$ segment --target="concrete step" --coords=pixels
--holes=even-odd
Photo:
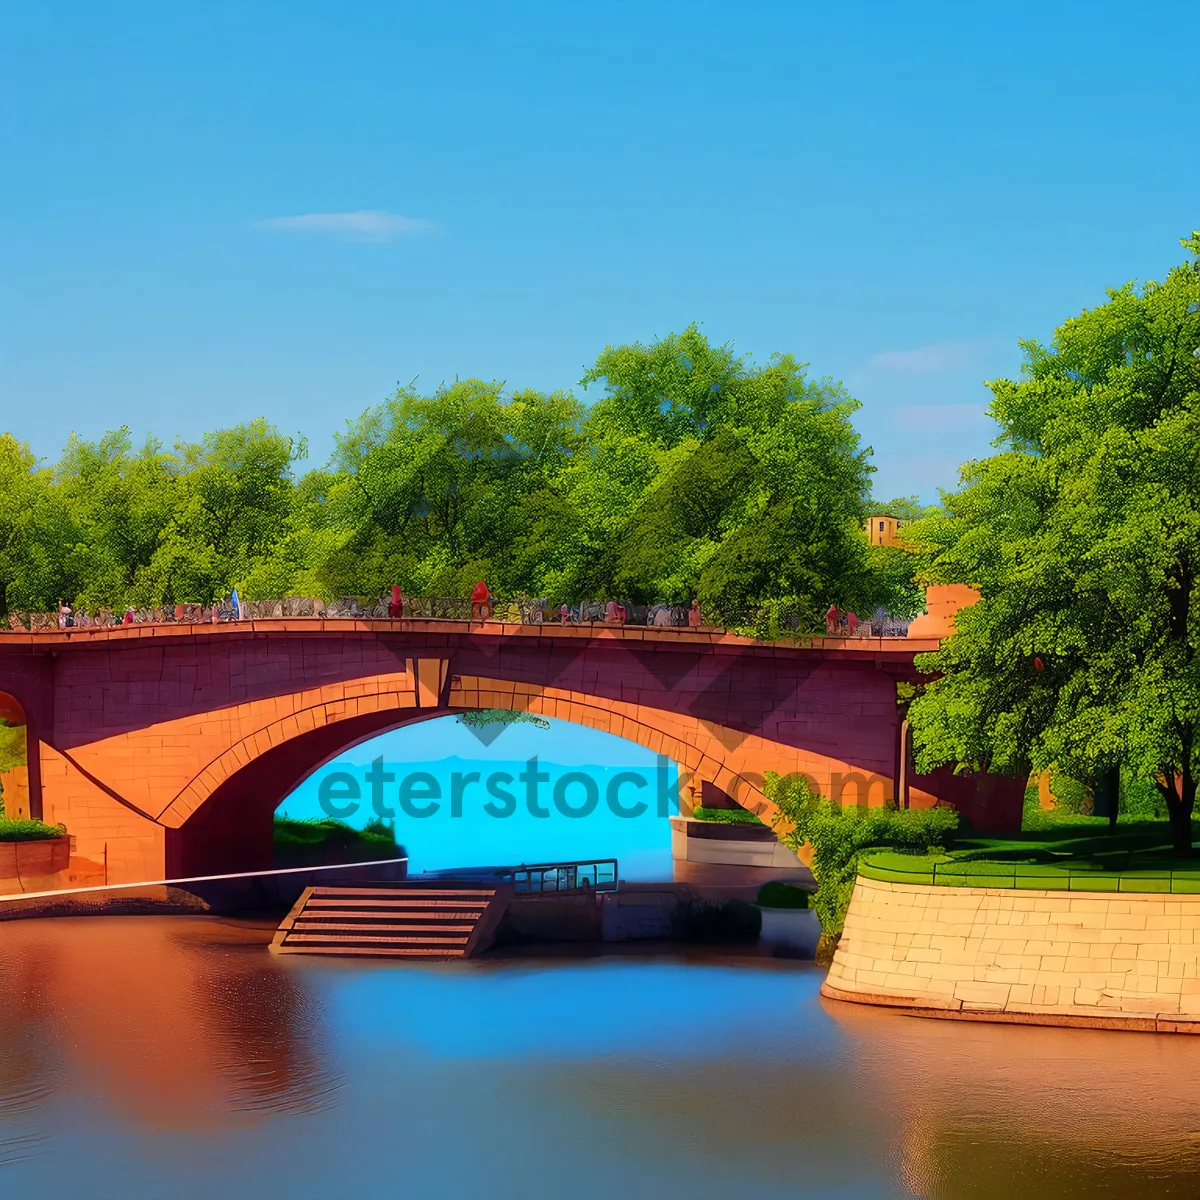
[[[303,953],[329,955],[377,955],[382,957],[433,958],[466,957],[487,948],[512,895],[512,887],[430,887],[408,885],[354,888],[308,887],[279,927],[270,947],[273,953]]]
[[[436,912],[447,911],[470,911],[476,913],[483,911],[492,900],[476,901],[469,897],[455,899],[450,898],[435,900],[406,900],[392,899],[376,901],[352,900],[334,900],[318,899],[313,901],[310,906],[314,911],[359,911],[367,904],[371,910],[383,911],[388,910],[406,910]]]

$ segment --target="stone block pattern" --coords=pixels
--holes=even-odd
[[[279,619],[218,626],[137,626],[4,635],[0,640],[0,689],[12,694],[29,716],[31,804],[39,803],[44,820],[65,823],[76,844],[73,879],[110,883],[165,879],[171,862],[205,873],[223,870],[224,846],[244,845],[228,859],[238,870],[270,853],[270,812],[301,779],[353,743],[408,722],[467,708],[518,708],[577,722],[631,739],[678,762],[697,785],[707,781],[740,802],[771,813],[762,790],[766,771],[806,773],[821,792],[847,803],[881,803],[893,795],[898,746],[895,680],[915,678],[913,655],[936,644],[818,638],[812,645],[765,645],[721,632],[425,621],[336,621]],[[924,784],[912,793],[917,803],[935,803],[937,790]]]
[[[790,745],[656,705],[604,698],[600,695],[477,676],[457,676],[452,684],[448,703],[454,708],[519,710],[584,725],[628,739],[675,761],[691,779],[711,782],[744,807],[760,813],[764,821],[771,823],[777,811],[763,791],[765,772],[808,774],[824,796],[836,791],[853,803],[864,774],[859,764],[800,746]],[[865,798],[880,803],[891,796],[890,776],[876,785],[876,795]]]
[[[842,935],[822,993],[830,997],[907,1008],[929,1015],[970,1016],[1054,1024],[1085,1024],[1166,1031],[1200,1032],[1200,895],[1118,893],[919,886],[858,878]]]

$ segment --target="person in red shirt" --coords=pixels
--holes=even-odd
[[[471,596],[471,620],[487,620],[492,616],[491,594],[485,582],[480,579],[473,588]]]
[[[401,589],[398,585],[391,586],[391,598],[388,604],[388,614],[391,619],[399,619],[403,617],[404,607],[404,598]]]
[[[832,636],[837,635],[840,613],[835,603],[831,604],[825,615],[826,627],[827,635]]]

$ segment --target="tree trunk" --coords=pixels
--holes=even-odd
[[[1191,815],[1190,808],[1186,810],[1181,802],[1175,801],[1168,804],[1170,816],[1173,850],[1176,857],[1190,857],[1192,852],[1191,829]]]
[[[1174,854],[1178,857],[1190,857],[1192,853],[1192,815],[1195,797],[1195,783],[1185,777],[1182,789],[1177,789],[1174,782],[1166,794]]]
[[[1197,787],[1197,783],[1189,764],[1180,775],[1163,773],[1155,782],[1167,805],[1171,829],[1173,852],[1178,857],[1190,857],[1192,853],[1192,819]]]
[[[1120,767],[1105,769],[1096,779],[1093,789],[1093,813],[1097,816],[1107,816],[1109,823],[1109,831],[1115,831],[1119,813]]]

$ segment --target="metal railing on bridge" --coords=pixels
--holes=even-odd
[[[153,608],[84,610],[65,607],[58,613],[9,612],[7,627],[11,632],[46,631],[63,628],[103,628],[124,625],[216,624],[267,619],[378,620],[488,620],[525,625],[580,624],[617,624],[658,628],[724,630],[765,640],[823,635],[826,628],[815,628],[810,610],[777,605],[747,606],[706,610],[701,620],[697,609],[670,603],[643,604],[593,600],[555,605],[549,599],[521,596],[511,599],[492,598],[483,605],[464,597],[403,597],[399,608],[387,597],[373,599],[350,596],[327,602],[311,597],[242,601],[235,607],[229,600],[206,605],[188,603]],[[870,618],[859,621],[855,629],[839,628],[838,636],[867,637],[905,637],[909,624],[878,610]]]
[[[504,875],[504,882],[512,883],[515,894],[533,894],[616,891],[618,887],[618,863],[615,858],[580,862],[543,864],[513,868]]]
[[[618,860],[614,858],[505,866],[455,868],[426,872],[423,878],[463,881],[467,880],[511,884],[516,895],[540,895],[606,892],[618,891],[619,877]]]

